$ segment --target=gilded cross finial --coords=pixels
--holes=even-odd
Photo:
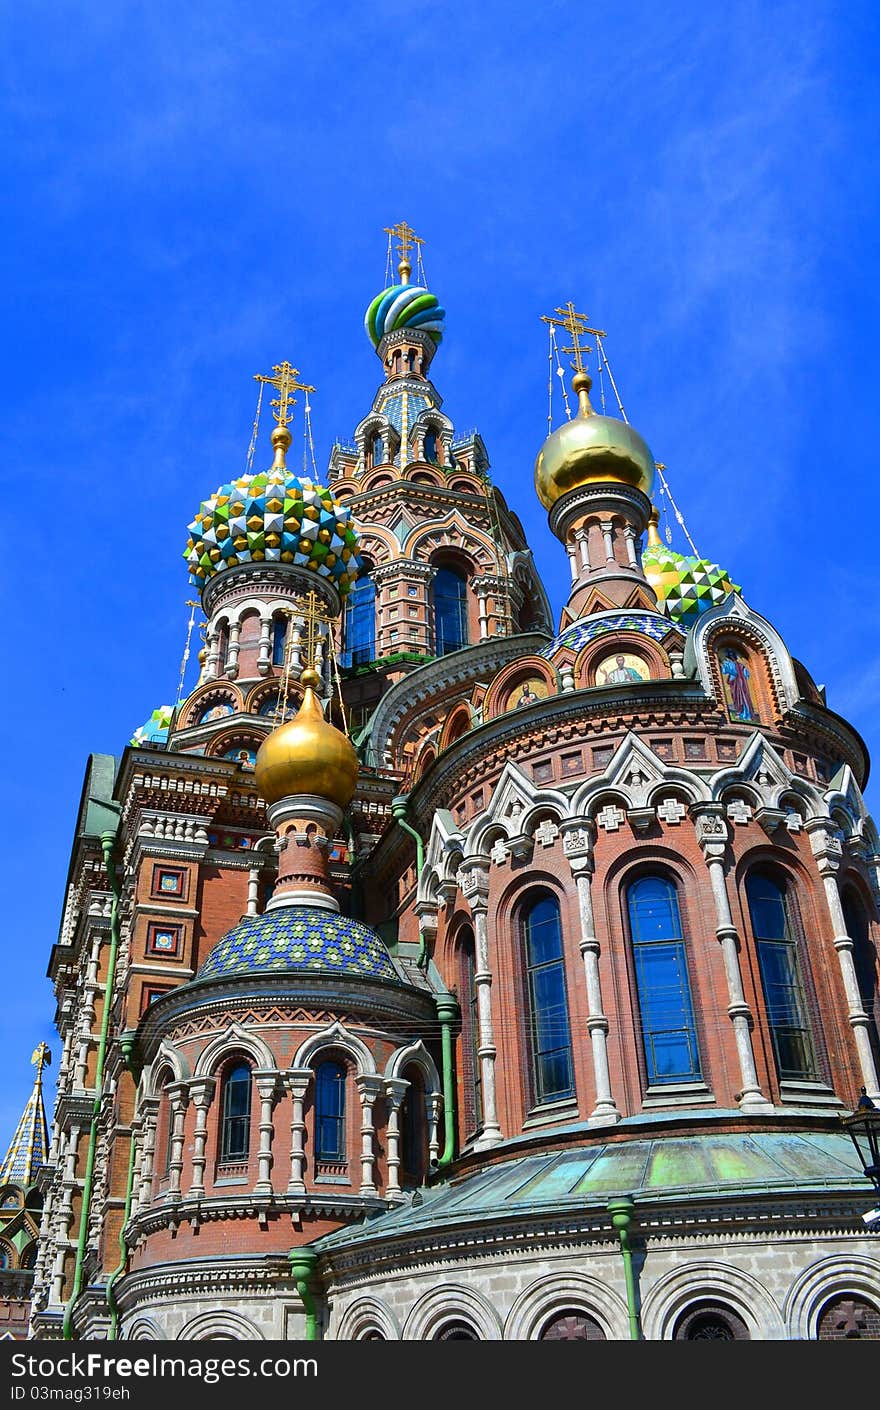
[[[272,367],[272,376],[255,374],[254,379],[261,383],[271,385],[278,393],[278,397],[272,400],[271,405],[273,417],[279,426],[286,428],[291,420],[296,391],[314,392],[315,388],[298,380],[300,372],[287,361]]]
[[[553,327],[562,327],[571,336],[572,345],[561,349],[565,353],[573,356],[573,366],[576,372],[582,375],[585,371],[582,357],[593,349],[580,341],[588,334],[601,338],[605,336],[605,331],[588,326],[588,315],[576,311],[573,303],[570,299],[564,307],[557,307],[552,315],[543,315],[541,320]]]
[[[319,624],[323,624],[329,619],[323,603],[314,589],[310,589],[306,599],[306,623],[305,668],[314,671],[316,667],[316,659],[319,634]]]
[[[399,259],[398,268],[401,280],[405,285],[408,281],[412,267],[409,255],[411,247],[415,246],[417,254],[424,240],[417,236],[413,228],[404,220],[390,227],[384,227],[386,233],[397,241]]]
[[[43,1067],[48,1066],[51,1062],[51,1054],[50,1050],[45,1042],[41,1042],[32,1054],[31,1063],[37,1067],[37,1083],[41,1081]]]

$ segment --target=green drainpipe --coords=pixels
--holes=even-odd
[[[318,1258],[318,1251],[308,1246],[304,1246],[291,1250],[288,1255],[293,1279],[304,1306],[306,1314],[306,1327],[305,1340],[310,1341],[318,1341],[318,1321],[314,1296],[310,1285],[314,1279]]]
[[[611,1216],[612,1224],[620,1245],[624,1266],[625,1283],[630,1335],[632,1341],[641,1340],[641,1332],[629,1232],[635,1206],[631,1197],[623,1197],[610,1200],[606,1207]]]
[[[408,795],[399,795],[392,799],[391,806],[393,816],[398,825],[414,839],[416,844],[416,857],[417,877],[421,876],[424,864],[424,845],[420,835],[406,820],[406,814]],[[427,943],[424,931],[420,923],[419,932],[419,951],[417,959],[417,966],[422,969],[427,969],[428,961]]]
[[[128,1257],[128,1249],[125,1239],[125,1231],[130,1218],[133,1199],[133,1193],[136,1147],[134,1130],[131,1134],[124,1213],[119,1233],[120,1258],[118,1263],[108,1277],[105,1293],[111,1316],[108,1340],[116,1340],[118,1335],[119,1310],[115,1290],[115,1283],[125,1271]],[[127,1035],[120,1043],[123,1057],[127,1070],[133,1074],[133,1035]]]
[[[102,1087],[119,943],[119,888],[113,861],[113,853],[116,834],[112,830],[101,833],[103,860],[112,894],[110,925],[110,944],[101,1028],[97,1056],[95,1079],[95,1095],[89,1133],[89,1137],[72,1292],[65,1309],[63,1324],[63,1340],[73,1340],[73,1312],[81,1292],[94,1173],[98,1123],[102,1101]]]
[[[455,1144],[455,1091],[453,1071],[453,1055],[452,1026],[458,1016],[458,1006],[451,994],[435,995],[435,1003],[441,1030],[442,1052],[442,1073],[444,1120],[444,1147],[438,1161],[438,1168],[442,1169],[448,1166],[454,1158]]]

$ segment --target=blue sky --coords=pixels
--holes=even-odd
[[[185,525],[202,497],[244,464],[254,404],[253,374],[288,356],[315,385],[314,426],[319,467],[368,407],[380,370],[362,329],[363,308],[384,283],[385,225],[406,217],[425,238],[427,279],[448,310],[447,336],[433,370],[456,427],[483,431],[497,481],[525,522],[556,610],[565,598],[567,567],[532,494],[532,462],[547,428],[546,338],[539,316],[570,297],[599,322],[629,416],[662,461],[700,552],[724,564],[878,754],[876,484],[878,9],[873,3],[623,2],[612,6],[404,3],[122,3],[30,0],[0,16],[0,124],[4,133],[2,386],[7,549],[3,564],[9,702],[2,913],[6,1079],[0,1098],[0,1144],[6,1144],[31,1084],[30,1051],[44,1037],[59,1056],[46,963],[57,932],[72,831],[88,751],[117,752],[155,705],[174,700],[186,621]]]

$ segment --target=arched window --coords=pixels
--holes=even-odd
[[[437,463],[437,438],[435,430],[429,429],[425,434],[423,442],[423,460],[429,463]]]
[[[345,1093],[346,1071],[342,1064],[335,1061],[326,1061],[319,1066],[316,1073],[315,1118],[315,1155],[318,1160],[339,1163],[346,1162],[345,1122]]]
[[[690,1308],[677,1322],[673,1336],[673,1340],[750,1340],[748,1329],[743,1319],[730,1308],[709,1303],[703,1303]]]
[[[626,888],[635,976],[648,1085],[700,1080],[701,1072],[686,954],[676,888],[665,876],[648,874]]]
[[[221,1125],[220,1160],[225,1161],[240,1161],[247,1158],[249,1150],[251,1103],[251,1070],[245,1062],[238,1062],[229,1071],[224,1080]]]
[[[33,1270],[36,1264],[37,1248],[36,1240],[24,1249],[20,1257],[19,1264],[20,1268],[26,1270]]]
[[[374,581],[367,575],[362,575],[354,583],[346,600],[344,627],[344,647],[342,664],[347,667],[359,666],[373,660],[375,656],[375,604],[376,590]]]
[[[377,434],[372,437],[370,452],[371,463],[373,467],[383,464],[384,454],[383,438]]]
[[[756,944],[760,974],[777,1071],[779,1079],[812,1080],[817,1076],[814,1048],[808,1017],[796,937],[791,921],[789,902],[786,893],[771,875],[753,871],[747,878],[746,889],[752,929]]]
[[[222,674],[225,670],[227,663],[229,644],[229,629],[228,625],[225,621],[220,627],[217,634],[217,670],[218,674]]]
[[[164,1159],[161,1174],[166,1177],[169,1173],[172,1154],[172,1145],[174,1125],[174,1107],[168,1089],[173,1077],[165,1083],[163,1091],[165,1112],[165,1122]]]
[[[402,1156],[404,1176],[411,1182],[421,1183],[427,1169],[428,1141],[427,1098],[421,1073],[410,1068],[408,1074],[410,1085],[405,1094],[401,1112],[402,1134]]]
[[[445,1324],[435,1333],[433,1340],[437,1341],[458,1340],[469,1340],[478,1341],[479,1337],[475,1329],[468,1323],[462,1320],[453,1320]]]
[[[272,664],[279,667],[284,665],[289,624],[287,616],[278,616],[273,619],[272,654]]]
[[[472,930],[468,929],[462,932],[459,948],[463,1057],[466,1080],[464,1110],[467,1133],[477,1132],[482,1126],[482,1103],[481,1070],[478,1051],[479,1043],[479,1023],[477,993],[475,981],[476,965],[474,936]]]
[[[858,895],[848,889],[843,894],[842,903],[847,933],[853,942],[853,960],[861,1001],[869,1018],[868,1033],[876,1063],[880,1066],[880,1017],[878,1013],[878,955],[869,933],[868,918],[864,905]]]
[[[467,616],[467,583],[463,574],[448,567],[440,567],[436,570],[432,587],[435,629],[435,651],[438,656],[459,650],[468,643]]]
[[[854,1295],[848,1297],[844,1295],[835,1298],[825,1306],[819,1316],[817,1328],[817,1340],[867,1339],[880,1341],[880,1311],[862,1297]]]
[[[546,894],[531,902],[523,914],[529,1012],[529,1026],[535,1099],[538,1104],[562,1099],[574,1095],[573,1069],[563,955],[560,909],[555,897]]]
[[[555,1314],[541,1331],[539,1340],[585,1340],[604,1341],[606,1337],[600,1325],[594,1318],[583,1312],[574,1310],[568,1310]]]

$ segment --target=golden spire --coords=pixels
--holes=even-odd
[[[572,345],[561,349],[566,354],[573,356],[572,366],[576,372],[571,384],[579,399],[579,416],[584,417],[594,414],[589,398],[589,391],[592,385],[592,380],[585,369],[583,359],[585,354],[592,352],[592,347],[586,344],[582,346],[581,339],[587,335],[594,336],[598,339],[606,336],[605,331],[589,326],[588,315],[575,310],[574,303],[570,299],[565,306],[556,308],[553,315],[541,315],[543,321],[552,327],[562,327],[572,337]]]
[[[271,438],[274,452],[273,470],[286,468],[285,455],[292,439],[288,426],[292,416],[296,391],[315,392],[315,387],[298,381],[299,371],[287,361],[272,367],[273,376],[254,374],[254,379],[261,383],[270,385],[277,390],[279,396],[271,401],[272,414],[277,424]]]
[[[659,517],[659,512],[656,507],[652,507],[648,522],[647,535],[647,542],[649,548],[663,547],[658,529]]]
[[[408,284],[412,268],[409,256],[410,248],[415,245],[417,253],[424,240],[416,235],[414,229],[404,220],[391,227],[384,227],[385,232],[398,241],[398,253],[399,257],[398,270],[402,284]]]

